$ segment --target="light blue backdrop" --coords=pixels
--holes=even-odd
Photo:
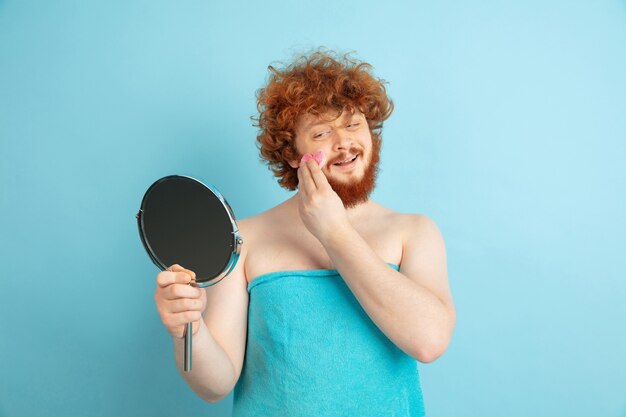
[[[420,366],[428,414],[433,417],[490,416],[626,416],[626,256],[625,184],[626,128],[626,1],[551,1],[411,2],[323,1],[314,2],[0,1],[0,416],[229,416],[232,396],[217,404],[206,404],[189,390],[174,368],[172,344],[160,322],[153,301],[155,270],[140,244],[134,217],[146,187],[159,177],[176,172],[213,182],[226,196],[239,218],[253,216],[292,195],[280,188],[258,158],[250,116],[255,115],[255,90],[265,82],[267,64],[319,45],[344,51],[353,49],[385,79],[397,109],[385,126],[381,177],[373,198],[394,210],[426,214],[435,220],[446,239],[450,281],[459,316],[450,350],[434,363]]]

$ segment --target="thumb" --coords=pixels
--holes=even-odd
[[[184,272],[188,274],[191,278],[192,281],[195,280],[196,276],[195,272],[191,270],[185,268],[178,264],[174,264],[167,268],[168,271],[173,272]]]

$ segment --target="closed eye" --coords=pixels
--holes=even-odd
[[[313,135],[313,138],[317,138],[321,137],[329,132],[330,131],[323,131],[325,132],[321,132]]]

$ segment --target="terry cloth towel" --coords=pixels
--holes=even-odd
[[[403,352],[381,332],[369,317],[337,271],[326,270],[275,271],[258,277],[248,284],[249,300],[247,344],[242,373],[234,389],[233,402],[233,417],[298,417],[351,416],[358,417],[377,416],[411,417],[424,415],[424,406],[417,361]],[[388,264],[394,269],[399,270],[398,265]]]

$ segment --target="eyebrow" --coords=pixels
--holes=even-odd
[[[304,131],[305,132],[307,132],[314,127],[328,123],[336,120],[340,118],[335,118],[337,119],[333,119],[326,121],[314,121],[305,126]],[[348,113],[348,114],[344,116],[342,120],[349,120],[355,117],[359,117],[361,116],[356,113]]]

